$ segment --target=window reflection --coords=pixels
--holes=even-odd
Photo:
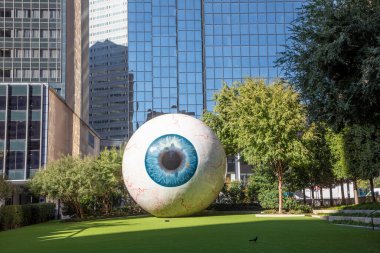
[[[176,111],[194,112],[196,116],[201,116],[203,108],[203,92],[205,92],[207,109],[212,109],[212,96],[221,86],[225,81],[229,84],[235,81],[239,81],[248,76],[265,78],[267,82],[278,76],[278,72],[274,65],[278,52],[282,50],[289,32],[286,27],[294,18],[295,9],[303,1],[291,0],[256,1],[242,0],[231,1],[214,0],[194,1],[176,0],[166,1],[132,0],[129,3],[129,47],[130,51],[129,64],[135,76],[135,91],[146,94],[137,96],[139,100],[135,125],[140,125],[141,122],[154,115]],[[144,103],[150,100],[150,112],[147,112]],[[202,40],[202,20],[204,32]],[[204,9],[204,15],[200,12]],[[204,6],[200,8],[203,1]]]

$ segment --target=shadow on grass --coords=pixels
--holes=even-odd
[[[163,252],[167,253],[176,252],[230,252],[311,252],[379,252],[380,246],[380,232],[361,229],[357,229],[335,226],[323,221],[310,218],[273,219],[266,218],[262,219],[256,218],[252,215],[226,215],[228,216],[181,218],[172,219],[146,218],[103,220],[92,222],[70,223],[59,223],[36,226],[34,230],[32,225],[29,229],[20,229],[17,238],[15,233],[0,234],[0,244],[1,252],[36,252],[40,253],[47,252],[92,252],[147,252]],[[258,240],[256,243],[248,241],[258,235]],[[4,248],[4,240],[8,245]]]

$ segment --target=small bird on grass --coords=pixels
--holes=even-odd
[[[251,242],[257,242],[258,238],[257,235],[255,238],[248,240]]]

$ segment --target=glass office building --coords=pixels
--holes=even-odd
[[[85,148],[83,136],[87,137],[88,107],[88,38],[88,2],[79,0],[8,0],[0,2],[0,176],[4,176],[15,183],[22,184],[32,177],[36,170],[50,161],[58,158],[58,154],[78,154]],[[54,129],[61,129],[59,133],[55,133]]]
[[[133,75],[133,126],[134,130],[151,117],[165,113],[185,113],[200,117],[204,109],[212,110],[214,104],[212,100],[213,94],[221,88],[224,83],[230,84],[236,81],[241,81],[246,77],[259,77],[269,82],[281,76],[280,70],[276,68],[274,62],[283,48],[290,33],[289,24],[293,21],[302,1],[296,0],[197,0],[193,1],[179,0],[128,0],[129,73]]]
[[[63,98],[65,95],[65,60],[66,50],[65,43],[66,35],[65,31],[66,13],[66,1],[60,0],[30,1],[18,0],[0,2],[0,82],[25,83],[47,83],[58,91]]]
[[[90,99],[90,125],[102,136],[102,147],[105,147],[114,145],[118,146],[129,137],[128,132],[132,127],[133,103],[131,103],[133,94],[133,84],[129,81],[133,76],[128,75],[128,36],[127,9],[128,5],[127,0],[99,1],[94,0],[89,1],[89,23],[90,35],[89,64],[90,75],[89,77]]]
[[[21,181],[33,176],[38,169],[46,163],[47,123],[47,107],[48,103],[47,92],[48,85],[44,84],[2,84],[0,87],[0,174],[6,175],[10,180]]]

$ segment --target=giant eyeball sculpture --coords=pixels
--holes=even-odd
[[[180,114],[167,114],[155,118],[147,122],[136,131],[129,141],[125,149],[123,159],[123,176],[125,184],[131,196],[143,209],[157,217],[172,217],[187,216],[201,211],[206,208],[215,200],[223,186],[226,174],[226,155],[220,142],[212,130],[199,120],[189,116]]]

